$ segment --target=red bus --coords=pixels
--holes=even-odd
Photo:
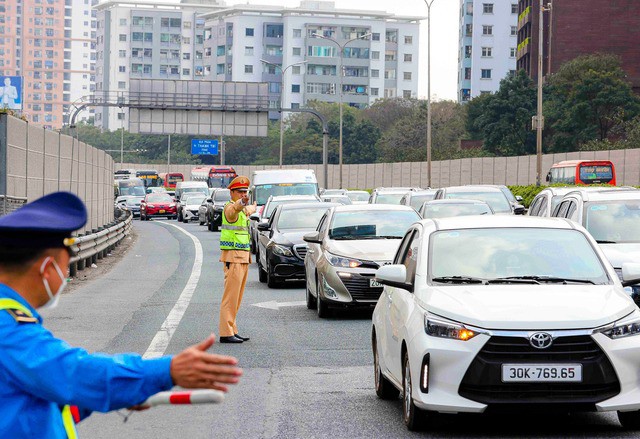
[[[546,179],[550,184],[559,183],[572,185],[577,184],[587,185],[594,184],[609,184],[614,186],[617,184],[614,164],[608,160],[568,160],[553,164],[547,175]]]
[[[161,186],[168,190],[171,189],[175,190],[177,182],[181,182],[184,181],[184,176],[182,173],[178,173],[172,172],[174,173],[163,173],[159,174],[159,186]]]
[[[207,183],[208,187],[213,188],[226,188],[231,181],[238,175],[232,166],[200,166],[192,168],[191,176],[191,180],[196,181],[203,181]]]

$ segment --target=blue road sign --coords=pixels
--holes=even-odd
[[[192,139],[191,144],[191,154],[196,155],[218,155],[218,140],[208,139]]]

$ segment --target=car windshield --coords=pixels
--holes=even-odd
[[[474,229],[446,230],[435,232],[430,237],[430,279],[455,279],[466,278],[487,280],[510,277],[531,277],[572,279],[600,284],[609,283],[605,270],[594,249],[582,232],[575,230],[536,228],[493,228],[489,229]],[[471,251],[474,257],[468,257]]]
[[[399,204],[405,193],[379,193],[375,198],[374,203],[377,204]]]
[[[425,194],[413,195],[410,200],[410,204],[414,209],[419,210],[424,203],[424,202],[428,201],[433,200],[435,195],[435,190],[433,193]]]
[[[585,203],[584,226],[596,240],[608,243],[636,243],[640,242],[640,200],[621,200],[620,201],[592,202]]]
[[[326,195],[342,195],[346,192],[344,190],[338,189],[327,189],[321,194]]]
[[[123,187],[121,186],[119,191],[120,195],[131,196],[144,196],[146,193],[144,186],[135,186]]]
[[[263,214],[265,218],[270,218],[276,207],[283,204],[290,203],[294,203],[317,202],[317,199],[301,199],[299,200],[273,200],[269,202],[264,211]]]
[[[483,201],[490,205],[494,212],[511,212],[511,206],[507,199],[501,191],[494,191],[490,192],[459,192],[447,193],[445,199],[470,199]]]
[[[279,230],[303,229],[314,230],[316,229],[321,218],[327,211],[329,207],[314,207],[316,208],[300,209],[294,209],[282,211],[279,216],[277,226]]]
[[[192,196],[185,197],[185,204],[193,205],[196,204],[200,204],[205,200],[206,196],[200,195],[190,195]]]
[[[182,193],[184,197],[185,195],[183,194],[194,193],[201,193],[205,195],[205,196],[209,195],[209,188],[207,187],[184,187],[186,188],[182,188]]]
[[[221,189],[217,191],[216,192],[214,196],[214,201],[229,201],[230,199],[230,190],[226,189]]]
[[[355,211],[337,212],[334,214],[329,232],[329,238],[337,240],[356,239],[371,239],[402,238],[409,226],[420,219],[417,213],[412,210],[364,210],[360,211]]]
[[[172,199],[169,195],[165,194],[154,194],[156,195],[151,195],[147,196],[147,203],[171,203]]]
[[[290,183],[284,184],[272,184],[256,186],[254,189],[254,199],[258,205],[264,205],[270,196],[297,195],[317,195],[318,193],[317,184],[313,183]]]
[[[493,214],[489,206],[485,204],[434,204],[432,205],[426,205],[423,214],[423,218],[437,218],[461,216],[474,215],[482,215]]]
[[[366,192],[348,192],[347,195],[352,201],[368,201],[370,194]]]
[[[515,197],[509,188],[505,186],[500,186],[500,189],[508,200],[508,201],[513,203],[517,203],[517,201]]]

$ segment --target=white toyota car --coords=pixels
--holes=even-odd
[[[404,422],[410,430],[424,428],[434,412],[459,413],[507,412],[511,410],[586,411],[616,411],[623,428],[640,429],[640,311],[622,287],[639,282],[640,264],[623,264],[622,283],[594,240],[581,226],[564,219],[505,216],[467,216],[432,220],[426,219],[412,225],[403,239],[392,264],[379,268],[375,279],[385,287],[373,313],[372,332],[376,394],[383,399],[393,399],[402,393]]]

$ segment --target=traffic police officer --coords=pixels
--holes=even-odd
[[[243,176],[238,176],[232,180],[228,186],[231,196],[231,201],[226,204],[223,211],[220,241],[221,255],[220,259],[224,267],[224,291],[220,308],[219,334],[221,343],[241,343],[250,339],[240,336],[237,329],[236,318],[242,299],[248,274],[248,268],[251,261],[250,253],[249,222],[248,217],[256,211],[256,205],[248,205],[249,178]]]
[[[214,341],[213,335],[199,344],[188,348],[176,355],[146,360],[136,354],[107,355],[91,354],[81,348],[74,348],[54,336],[42,326],[42,319],[36,309],[56,306],[65,286],[70,257],[71,232],[84,226],[87,219],[86,209],[81,200],[71,193],[58,192],[40,198],[5,216],[0,218],[0,438],[77,438],[74,424],[94,411],[104,412],[128,407],[134,408],[155,393],[171,389],[175,385],[187,388],[208,388],[227,391],[227,384],[237,383],[241,373],[236,358],[206,353]]]

